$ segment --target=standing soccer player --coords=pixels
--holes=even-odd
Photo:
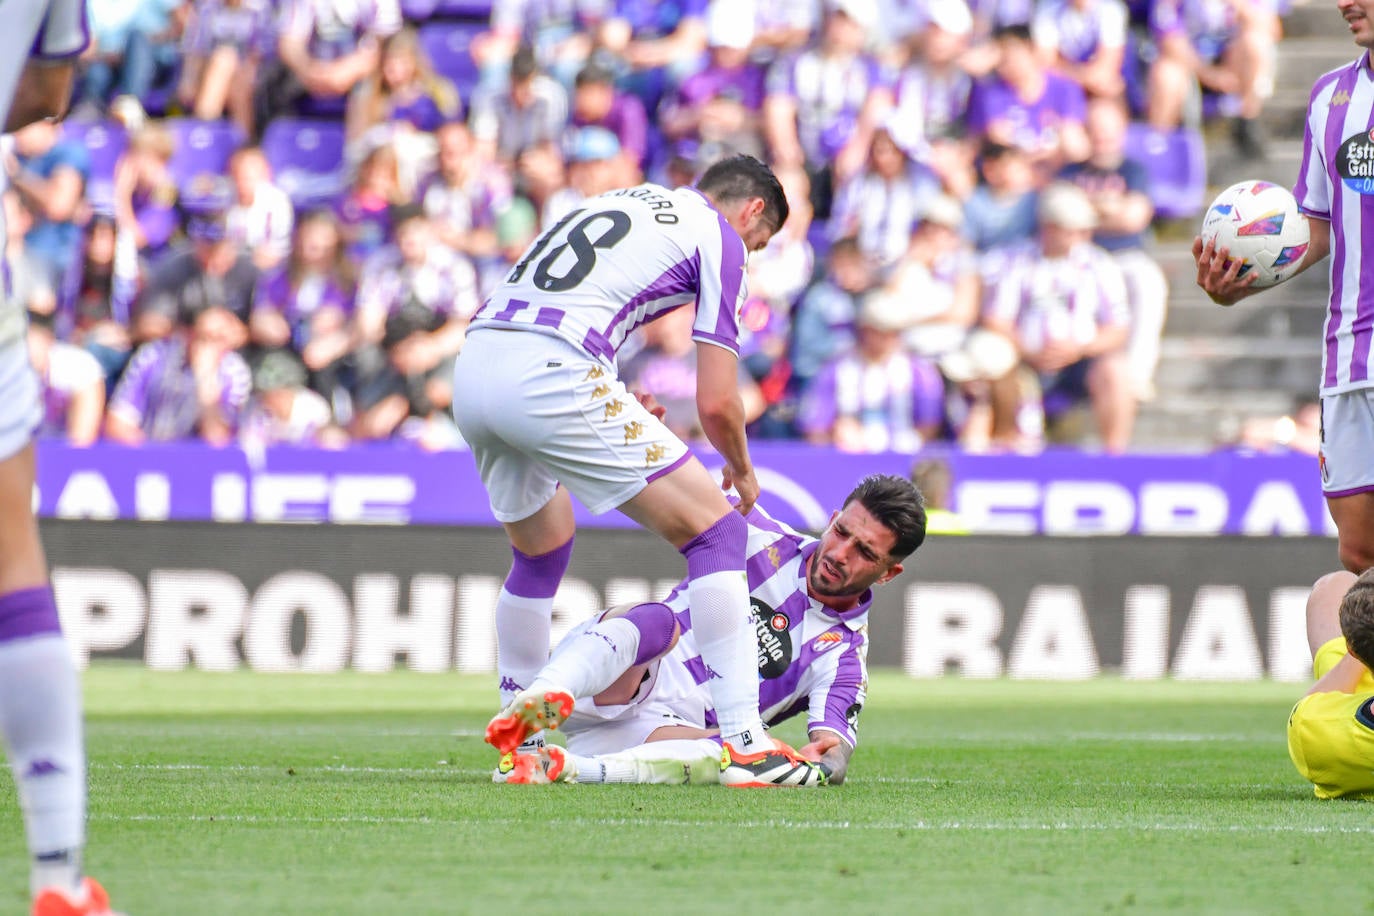
[[[34,916],[103,916],[110,913],[107,895],[97,882],[82,875],[81,857],[85,839],[86,784],[79,680],[62,634],[31,502],[35,476],[32,434],[42,417],[38,385],[26,354],[24,304],[14,300],[5,274],[0,292],[0,463],[0,727],[19,794],[32,861],[30,875]],[[69,103],[75,60],[89,43],[84,0],[5,0],[0,6],[0,101],[6,133],[43,118],[61,117]],[[5,236],[0,216],[0,240]]]
[[[1337,6],[1358,46],[1367,50],[1354,62],[1326,73],[1315,82],[1308,105],[1302,161],[1294,195],[1310,226],[1310,244],[1299,273],[1331,254],[1329,303],[1325,325],[1321,395],[1323,431],[1320,454],[1323,493],[1338,530],[1340,559],[1347,570],[1358,574],[1374,566],[1374,362],[1370,351],[1374,336],[1374,263],[1368,259],[1368,247],[1374,239],[1374,178],[1369,177],[1366,164],[1374,153],[1374,76],[1369,49],[1374,48],[1374,0],[1337,0]],[[1228,306],[1255,292],[1252,275],[1238,279],[1239,260],[1227,266],[1228,252],[1197,239],[1194,243],[1198,283],[1215,302]]]
[[[750,156],[737,156],[710,167],[695,188],[671,190],[650,183],[588,199],[538,238],[473,319],[454,374],[454,418],[474,453],[494,514],[509,535],[515,560],[497,602],[498,669],[503,710],[489,725],[488,736],[506,751],[543,725],[556,725],[571,711],[572,697],[526,690],[548,658],[552,603],[571,554],[575,528],[570,492],[595,514],[616,508],[676,546],[687,560],[689,598],[723,738],[742,760],[761,753],[792,758],[766,736],[758,709],[758,679],[745,573],[746,522],[759,490],[749,456],[737,379],[739,306],[744,302],[746,255],[762,248],[789,216],[783,189],[767,166]],[[733,486],[741,499],[738,513],[686,446],[617,378],[616,353],[633,329],[694,302],[698,360],[697,403],[702,429],[725,462],[723,487]]]

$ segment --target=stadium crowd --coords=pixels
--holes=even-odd
[[[596,194],[644,180],[684,185],[720,156],[749,152],[774,166],[793,214],[766,250],[749,260],[741,375],[755,436],[823,442],[851,451],[914,451],[933,439],[973,448],[1024,448],[1083,433],[1087,415],[1104,450],[1127,450],[1137,404],[1151,397],[1167,298],[1164,275],[1148,253],[1152,221],[1171,212],[1156,184],[1202,180],[1168,172],[1178,156],[1141,154],[1196,135],[1200,117],[1231,117],[1238,155],[1263,154],[1256,119],[1271,82],[1279,12],[1263,0],[915,0],[680,0],[503,0],[499,4],[425,0],[89,0],[94,44],[83,60],[74,110],[64,124],[36,123],[5,140],[9,276],[29,308],[32,358],[44,382],[45,432],[79,444],[200,438],[212,443],[337,445],[399,438],[429,449],[463,447],[450,417],[452,365],[470,317],[537,235]],[[621,374],[665,403],[675,433],[696,439],[690,315],[645,327]]]

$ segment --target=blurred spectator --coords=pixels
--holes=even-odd
[[[895,110],[888,120],[914,135],[900,138],[910,149],[919,144],[926,146],[927,163],[951,192],[963,197],[972,189],[974,181],[970,145],[964,141],[969,101],[974,81],[971,72],[969,41],[973,25],[972,16],[964,0],[935,0],[928,7],[926,24],[912,37],[909,62],[899,73],[894,90]]]
[[[635,95],[616,91],[614,74],[605,66],[591,61],[577,73],[572,96],[570,125],[578,128],[592,126],[604,128],[615,135],[620,145],[620,159],[617,184],[625,188],[639,183],[647,162],[648,150],[648,121],[643,102]]]
[[[253,393],[246,407],[238,434],[240,443],[249,449],[280,445],[307,446],[338,443],[342,432],[332,428],[332,417],[328,403],[317,393],[305,387],[306,371],[290,352],[278,351],[264,356],[252,374]]]
[[[65,437],[70,444],[83,447],[92,444],[99,436],[105,408],[105,373],[92,355],[79,347],[57,340],[51,313],[41,314],[30,311],[27,337],[29,357],[40,383],[44,414],[39,431],[40,435]]]
[[[567,140],[567,186],[555,192],[546,202],[542,215],[542,224],[548,227],[586,200],[622,186],[620,145],[613,133],[601,127],[585,127],[569,133]]]
[[[359,354],[360,374],[355,399],[354,436],[366,439],[389,438],[407,416],[427,416],[434,406],[447,407],[452,396],[449,378],[452,360],[464,343],[467,324],[479,306],[475,270],[467,259],[436,243],[429,221],[419,207],[399,211],[395,244],[383,250],[367,264],[360,282],[357,305],[360,338],[373,348]]]
[[[507,82],[513,56],[521,45],[528,45],[534,53],[537,61],[563,85],[570,85],[590,54],[595,30],[606,10],[606,0],[502,0],[491,5],[490,30],[473,38],[469,51],[481,70],[481,82],[485,88],[497,89]]]
[[[854,324],[861,300],[875,285],[872,268],[855,238],[849,237],[837,241],[830,246],[824,275],[807,289],[797,306],[792,324],[791,362],[795,385],[802,389],[831,358],[854,344]]]
[[[434,132],[440,125],[460,117],[462,104],[456,89],[450,81],[436,74],[414,28],[406,27],[383,41],[378,67],[362,81],[348,103],[345,134],[349,140],[356,140],[374,127],[385,125],[422,132]]]
[[[1122,70],[1127,34],[1129,13],[1122,0],[1042,0],[1036,10],[1031,24],[1034,41],[1047,65],[1071,78],[1089,95],[1118,98],[1123,95],[1125,88]]]
[[[227,179],[204,176],[193,183],[182,205],[187,212],[186,231],[189,242],[171,252],[155,266],[136,304],[133,334],[139,342],[167,337],[177,325],[190,325],[203,310],[223,309],[229,322],[237,326],[238,339],[235,348],[243,343],[259,272],[248,255],[228,237],[226,218],[234,194]]]
[[[765,136],[775,164],[786,166],[805,165],[812,179],[816,218],[828,218],[835,179],[842,180],[860,168],[870,146],[872,133],[892,104],[892,78],[882,65],[863,51],[868,33],[877,26],[877,0],[827,0],[827,10],[817,45],[777,61],[768,74],[764,114]]]
[[[804,391],[798,423],[809,443],[833,445],[841,451],[871,453],[890,451],[913,453],[939,434],[944,418],[944,382],[934,365],[903,347],[902,335],[915,321],[914,305],[885,292],[875,291],[865,295],[856,320],[857,338],[854,348],[827,363]]]
[[[970,133],[1006,145],[1016,146],[1028,152],[1045,175],[1050,176],[1064,163],[1082,160],[1088,154],[1084,127],[1085,98],[1082,88],[1072,80],[1048,69],[1038,56],[1028,26],[1014,25],[1000,28],[994,36],[999,57],[994,73],[976,83],[970,98],[968,124]]]
[[[397,152],[389,145],[380,145],[369,151],[358,166],[356,177],[338,207],[338,214],[349,256],[360,262],[381,249],[392,240],[392,210],[406,202],[401,186]]]
[[[609,0],[609,9],[596,34],[596,42],[600,49],[614,56],[629,71],[622,78],[622,86],[640,98],[647,110],[656,110],[665,93],[701,64],[706,45],[705,16],[707,0],[678,0],[672,4],[651,0]]]
[[[229,160],[228,173],[234,187],[234,200],[226,215],[228,237],[243,250],[249,253],[255,265],[261,270],[270,270],[286,258],[290,249],[294,213],[290,197],[273,182],[272,169],[261,149],[256,147],[245,147],[236,151]]]
[[[981,288],[974,254],[962,237],[963,211],[957,199],[941,194],[927,200],[918,216],[918,225],[910,235],[907,248],[888,281],[887,288],[896,296],[914,306],[914,321],[905,336],[906,344],[916,353],[934,359],[960,348],[967,334],[978,319]]]
[[[258,282],[249,325],[250,342],[262,350],[288,349],[300,357],[311,374],[311,387],[335,402],[342,382],[343,363],[358,344],[354,324],[355,270],[343,247],[336,218],[325,210],[305,215],[297,227],[287,263]]]
[[[952,508],[953,473],[947,460],[941,458],[920,459],[914,463],[910,475],[911,480],[922,494],[925,504],[927,534],[950,535],[965,535],[970,533],[967,525]]]
[[[751,57],[759,65],[767,65],[783,55],[800,50],[808,43],[820,26],[820,11],[818,3],[792,0],[710,0],[707,17],[707,32],[738,29],[749,33]]]
[[[502,91],[487,92],[473,100],[471,122],[474,137],[488,146],[502,162],[514,162],[519,154],[539,146],[556,146],[568,121],[569,114],[567,92],[559,83],[541,72],[532,49],[521,46],[512,59],[508,86]]]
[[[492,294],[493,290],[505,281],[511,270],[539,234],[538,218],[534,207],[525,197],[514,197],[497,214],[494,225],[496,248],[496,257],[479,259],[479,298],[484,299]]]
[[[627,388],[652,394],[666,410],[663,421],[678,437],[689,441],[703,441],[704,437],[696,404],[697,346],[692,337],[693,309],[677,308],[639,330],[644,345],[626,362],[621,373]],[[757,386],[741,364],[738,374],[746,424],[761,415],[765,404]]]
[[[861,250],[883,269],[893,266],[906,252],[913,227],[923,206],[940,191],[939,181],[930,170],[914,160],[908,150],[901,147],[894,136],[901,132],[889,122],[874,132],[865,168],[838,185],[828,228],[830,236],[835,239],[851,235],[857,237]]]
[[[449,122],[436,131],[438,170],[424,182],[417,197],[429,217],[438,240],[443,244],[475,259],[488,258],[497,254],[496,217],[510,202],[512,191],[507,176],[483,157],[473,141],[467,126],[460,122]]]
[[[990,142],[983,145],[980,156],[981,184],[973,191],[965,205],[965,233],[977,251],[983,253],[1027,243],[1034,235],[1037,225],[1034,169],[1029,155],[1019,148]]]
[[[1038,377],[1044,419],[1051,424],[1086,398],[1090,400],[1104,450],[1113,453],[1124,452],[1130,444],[1136,404],[1131,389],[1124,349],[1129,335],[1129,315],[1121,272],[1109,255],[1090,241],[1098,220],[1091,202],[1082,189],[1060,182],[1045,190],[1039,204],[1041,229],[1036,251],[1011,263],[989,297],[984,324],[1014,341],[1023,363]],[[1037,413],[1023,396],[1018,372],[1014,371],[993,384],[994,438],[1005,444],[1014,444],[1019,436],[1034,436],[1038,431],[1028,418]]]
[[[1147,122],[1159,129],[1168,131],[1185,123],[1196,123],[1196,114],[1189,118],[1189,108],[1198,113],[1197,88],[1226,97],[1223,113],[1234,117],[1233,136],[1238,152],[1247,157],[1260,157],[1265,153],[1257,121],[1266,98],[1273,92],[1274,45],[1281,35],[1281,26],[1270,0],[1159,0],[1151,6],[1150,30],[1158,51],[1148,78]]]
[[[1320,401],[1305,398],[1297,401],[1289,413],[1281,417],[1263,416],[1247,418],[1243,420],[1233,419],[1219,430],[1217,447],[1247,453],[1281,454],[1292,452],[1319,457],[1322,439],[1322,423]]]
[[[35,219],[26,239],[29,252],[44,265],[54,288],[61,289],[78,254],[81,235],[78,219],[82,211],[84,186],[90,175],[90,154],[79,144],[62,138],[58,123],[45,119],[33,123],[14,133],[14,156],[5,157],[5,170],[11,184]]]
[[[704,67],[684,79],[673,95],[664,101],[659,114],[659,124],[665,136],[673,140],[692,139],[724,156],[736,153],[746,153],[761,158],[764,154],[761,117],[764,95],[765,69],[750,60],[749,51],[754,37],[746,3],[735,0],[728,13],[716,3],[708,17],[709,58]]]
[[[132,100],[146,99],[163,76],[174,71],[181,57],[180,40],[193,4],[187,0],[88,0],[88,16],[92,34],[92,47],[88,53],[78,93],[78,102],[82,108],[102,111],[113,94]]]
[[[192,6],[183,41],[184,54],[178,96],[183,106],[200,120],[218,120],[227,114],[242,130],[245,136],[252,136],[254,127],[253,96],[262,60],[275,52],[274,5],[265,0],[198,0]]]
[[[170,132],[160,124],[150,123],[130,135],[128,148],[116,166],[113,193],[114,215],[118,231],[131,239],[140,256],[151,261],[166,253],[180,228],[180,215],[177,208],[179,193],[176,182],[169,168],[173,153],[174,140]]]
[[[115,442],[132,445],[197,437],[212,445],[225,445],[232,441],[251,390],[250,368],[235,351],[243,336],[235,316],[217,305],[198,312],[192,325],[178,327],[169,337],[144,344],[136,350],[110,401],[105,424],[106,435]]]
[[[1131,335],[1127,350],[1133,392],[1139,400],[1151,400],[1154,392],[1154,374],[1158,361],[1168,299],[1167,281],[1161,267],[1145,248],[1155,210],[1149,195],[1149,177],[1144,167],[1126,155],[1127,111],[1120,100],[1098,99],[1089,104],[1087,127],[1092,151],[1086,162],[1069,166],[1060,176],[1088,192],[1099,220],[1093,241],[1112,255],[1124,277],[1131,317]]]
[[[3,214],[6,237],[4,265],[7,272],[9,289],[7,297],[13,305],[41,316],[55,316],[58,304],[56,291],[52,285],[50,273],[44,264],[35,258],[28,248],[25,236],[33,222],[32,215],[14,190],[5,190],[3,194]]]
[[[112,383],[119,375],[128,359],[131,347],[130,331],[132,306],[140,283],[140,264],[132,237],[120,237],[112,217],[97,215],[86,226],[84,251],[78,279],[66,321],[59,324],[59,331],[67,330],[70,341],[83,347],[99,361],[107,379]]]
[[[401,29],[402,21],[397,0],[371,0],[367,2],[335,2],[331,0],[283,0],[277,47],[278,62],[259,83],[257,103],[259,125],[300,105],[309,110],[312,106],[330,113],[343,111],[345,97],[363,80],[378,69],[381,41]]]

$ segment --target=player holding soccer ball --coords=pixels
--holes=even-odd
[[[819,538],[805,537],[770,518],[758,505],[748,515],[748,578],[757,636],[761,715],[770,726],[805,711],[810,743],[800,750],[801,761],[763,759],[723,766],[721,743],[708,737],[715,718],[685,583],[677,587],[665,602],[616,607],[581,624],[566,636],[532,685],[544,693],[568,698],[564,708],[532,715],[515,712],[512,729],[500,730],[507,751],[528,730],[553,724],[567,733],[568,750],[551,745],[517,755],[507,782],[718,782],[731,786],[811,787],[842,782],[857,739],[856,726],[867,688],[868,612],[874,587],[892,580],[925,538],[926,519],[922,496],[909,480],[874,474],[855,487]]]
[[[1374,267],[1367,254],[1374,239],[1374,139],[1374,77],[1369,49],[1374,48],[1374,0],[1338,0],[1337,6],[1356,42],[1367,51],[1352,63],[1325,74],[1316,81],[1310,97],[1305,129],[1303,158],[1294,194],[1310,230],[1310,245],[1295,275],[1331,254],[1329,303],[1325,326],[1321,392],[1323,433],[1320,454],[1323,492],[1338,530],[1340,559],[1345,568],[1357,574],[1374,566],[1374,429]],[[1198,283],[1214,301],[1228,306],[1258,291],[1253,276],[1242,276],[1239,260],[1228,262],[1228,250],[1199,238],[1194,243]]]
[[[30,874],[34,916],[103,916],[110,913],[107,895],[98,883],[82,875],[81,857],[85,839],[86,783],[79,680],[62,634],[31,503],[35,474],[31,436],[42,417],[38,385],[28,360],[23,303],[13,300],[6,273],[0,291],[0,454],[0,730],[18,791],[32,860]],[[44,118],[61,117],[69,103],[76,58],[89,44],[85,0],[6,0],[0,7],[0,118],[7,133]],[[0,243],[6,233],[0,216]]]
[[[617,508],[677,547],[687,561],[689,593],[704,664],[717,674],[710,686],[729,749],[745,759],[764,754],[792,760],[793,751],[768,739],[761,724],[744,570],[747,513],[759,494],[744,431],[744,412],[737,385],[738,313],[744,299],[747,253],[762,249],[790,214],[783,190],[768,166],[750,156],[735,156],[707,168],[695,189],[643,185],[595,196],[538,237],[473,319],[454,372],[454,417],[473,453],[494,513],[509,535],[515,558],[496,605],[500,686],[505,710],[557,704],[529,683],[547,660],[553,598],[570,559],[575,528],[570,492],[595,514]],[[632,330],[678,308],[693,307],[698,361],[697,404],[705,433],[725,461],[724,487],[734,486],[742,503],[736,512],[704,467],[662,421],[626,390],[616,373],[616,353]]]

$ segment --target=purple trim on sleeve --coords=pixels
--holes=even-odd
[[[747,252],[740,236],[725,218],[717,213],[721,245],[720,281],[721,295],[715,328],[710,331],[699,331],[693,335],[695,339],[702,334],[709,336],[713,334],[733,342],[732,349],[738,352],[738,338],[739,334],[737,310],[744,287]]]
[[[565,314],[564,310],[548,307],[543,307],[539,309],[533,324],[554,329],[559,328]]]
[[[13,592],[0,596],[0,643],[47,634],[61,634],[60,620],[51,587],[45,585]]]
[[[646,477],[646,483],[651,483],[659,478],[668,474],[687,463],[694,456],[689,452],[687,452],[667,466],[654,472]]]
[[[669,296],[690,292],[697,289],[700,275],[700,254],[694,252],[693,256],[673,264],[639,293],[630,299],[616,314],[602,335],[607,340],[614,336],[615,330],[630,314],[646,303]],[[627,335],[636,328],[626,328]]]
[[[530,302],[518,299],[510,299],[505,308],[490,317],[491,320],[509,321],[522,310],[529,307]]]

